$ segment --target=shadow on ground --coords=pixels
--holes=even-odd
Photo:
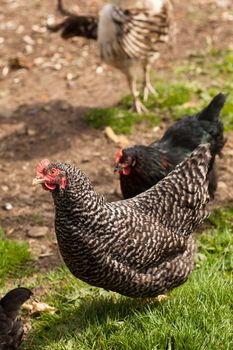
[[[105,327],[107,335],[110,323],[115,322],[116,326],[128,318],[134,315],[134,313],[138,311],[142,314],[148,312],[148,307],[151,309],[159,307],[161,306],[158,302],[148,305],[147,304],[143,305],[139,299],[131,299],[122,297],[114,301],[114,294],[112,300],[107,297],[99,297],[95,301],[93,297],[82,299],[76,309],[71,312],[70,310],[62,311],[62,317],[55,317],[48,322],[42,325],[39,331],[36,330],[29,333],[26,343],[26,349],[42,349],[57,341],[58,342],[61,338],[68,342],[71,338],[75,336],[79,337],[90,325],[97,328],[101,326],[104,331]],[[41,343],[38,345],[38,339],[41,339]]]
[[[81,139],[88,131],[90,135],[93,131],[84,120],[84,113],[89,109],[86,107],[74,107],[70,104],[61,100],[57,100],[46,103],[23,105],[19,106],[16,110],[11,113],[0,113],[0,120],[1,139],[0,148],[0,158],[10,160],[28,160],[39,157],[48,156],[55,154],[62,150],[68,150],[71,146],[73,137],[78,135]]]

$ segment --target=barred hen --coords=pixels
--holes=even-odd
[[[80,36],[93,39],[97,39],[101,57],[103,61],[121,70],[126,76],[133,98],[133,109],[139,113],[147,110],[140,100],[136,85],[136,71],[139,64],[143,67],[143,88],[144,100],[147,100],[149,92],[157,94],[150,81],[150,71],[152,62],[159,57],[160,44],[171,42],[172,32],[171,20],[172,8],[170,0],[141,0],[137,1],[127,0],[113,0],[102,7],[98,17],[88,16],[79,16],[71,13],[63,8],[62,1],[58,0],[58,8],[62,14],[69,16],[62,22],[53,26],[48,26],[49,30],[56,31],[62,29],[62,37],[66,39],[75,36]]]
[[[167,177],[147,191],[131,199],[108,203],[101,195],[96,193],[89,179],[78,167],[62,163],[51,163],[47,160],[42,160],[36,170],[36,177],[32,184],[42,184],[43,189],[51,191],[55,207],[55,229],[60,251],[65,263],[74,276],[92,285],[114,291],[130,297],[154,297],[184,283],[193,268],[194,246],[191,233],[207,216],[206,205],[209,199],[208,190],[208,173],[212,165],[212,158],[209,145],[201,145],[191,156],[178,165]]]
[[[15,350],[19,348],[22,341],[23,334],[24,332],[23,327],[23,323],[19,316],[19,310],[22,305],[25,301],[29,299],[33,292],[25,288],[15,288],[6,294],[0,301],[0,350]]]
[[[132,147],[118,151],[116,158],[116,162],[115,171],[118,171],[120,175],[120,184],[123,197],[127,199],[135,196],[140,193],[145,191],[165,177],[171,171],[182,161],[199,145],[203,143],[211,143],[213,156],[220,155],[226,140],[223,135],[223,124],[219,118],[220,112],[224,105],[226,98],[225,94],[219,93],[213,99],[207,107],[195,115],[191,116],[187,116],[170,126],[161,139],[147,146],[143,145],[136,145]],[[217,187],[217,179],[216,168],[214,165],[209,173],[209,194],[213,200]]]

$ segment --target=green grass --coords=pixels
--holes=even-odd
[[[233,208],[226,208],[214,212],[210,218],[208,227],[202,233],[197,235],[198,249],[197,260],[195,269],[186,283],[172,291],[167,300],[161,303],[142,305],[136,300],[89,286],[75,279],[64,267],[55,272],[45,275],[40,275],[34,285],[45,285],[49,288],[44,300],[57,308],[57,313],[53,315],[44,314],[32,320],[32,329],[22,349],[29,350],[61,350],[65,349],[96,350],[194,350],[230,350],[233,346],[232,315],[233,295],[232,291],[233,285],[232,271],[233,267]]]
[[[28,248],[28,243],[19,242],[14,240],[7,239],[4,235],[0,229],[0,286],[2,286],[8,277],[14,278],[18,278],[28,273],[28,267],[27,263],[30,259],[30,254]]]
[[[86,114],[85,118],[93,128],[98,128],[106,126],[110,126],[114,131],[118,133],[125,134],[131,132],[133,126],[145,120],[148,124],[148,126],[154,126],[159,124],[161,120],[160,117],[156,116],[151,113],[149,113],[142,115],[130,112],[127,108],[107,108],[105,109],[96,109],[91,111]]]
[[[125,96],[117,107],[101,109],[94,109],[88,112],[85,116],[88,123],[94,128],[100,128],[106,126],[111,126],[116,133],[129,133],[133,131],[134,125],[139,124],[146,123],[149,127],[158,125],[161,120],[167,120],[174,121],[186,115],[195,113],[208,104],[213,96],[221,91],[229,95],[222,113],[222,117],[225,127],[225,131],[233,130],[233,50],[217,50],[210,47],[207,51],[198,53],[192,57],[180,67],[176,67],[169,75],[173,75],[169,79],[156,77],[156,82],[155,87],[158,93],[158,97],[150,96],[148,100],[145,104],[150,113],[145,113],[139,116],[129,111],[129,109],[132,104],[132,100],[131,96]]]

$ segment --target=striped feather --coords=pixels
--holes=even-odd
[[[116,26],[117,30],[117,42],[124,52],[131,58],[146,58],[149,56],[153,56],[158,50],[156,46],[159,43],[164,43],[168,41],[169,29],[169,22],[167,16],[164,14],[155,14],[148,10],[143,11],[138,9],[124,10],[114,6],[112,14],[112,19]]]

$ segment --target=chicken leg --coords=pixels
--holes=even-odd
[[[147,109],[140,100],[139,96],[139,92],[137,90],[136,82],[136,78],[131,74],[128,72],[127,71],[126,75],[129,86],[133,99],[132,111],[134,111],[140,114],[141,113],[147,113],[148,111]]]
[[[147,62],[143,67],[143,74],[144,78],[143,83],[143,100],[146,101],[148,100],[148,97],[149,93],[150,93],[155,96],[159,95],[152,85],[150,79],[150,75],[151,63]]]

